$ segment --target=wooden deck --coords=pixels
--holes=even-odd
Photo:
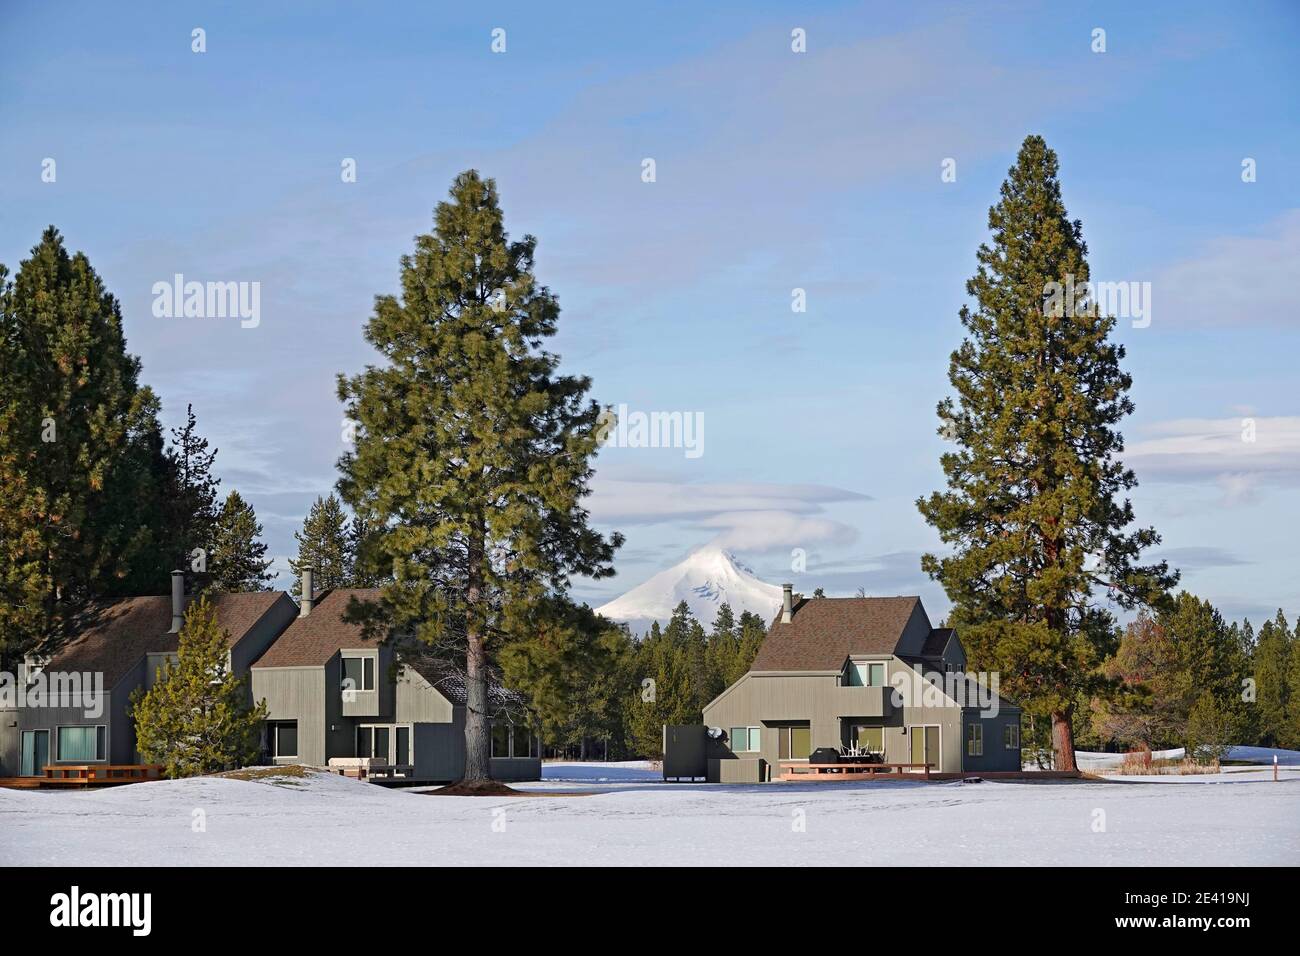
[[[44,775],[0,778],[0,786],[15,789],[57,789],[114,786],[161,779],[163,767],[159,765],[119,765],[99,764],[73,765],[57,764],[44,766]]]
[[[843,782],[875,777],[904,778],[909,770],[918,770],[924,772],[916,776],[927,780],[931,779],[931,763],[811,763],[800,761],[779,763],[783,771],[778,779],[785,781]]]

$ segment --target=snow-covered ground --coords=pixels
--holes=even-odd
[[[1244,761],[1260,765],[1259,767],[1246,767],[1226,766],[1222,768],[1225,773],[1239,773],[1266,769],[1270,770],[1275,756],[1280,767],[1300,768],[1300,751],[1246,746],[1233,746],[1228,749],[1225,760]],[[1126,754],[1076,751],[1076,761],[1081,770],[1098,771],[1121,767]],[[1184,747],[1152,752],[1152,758],[1156,760],[1182,760],[1185,755]]]
[[[1232,778],[1233,786],[1180,786],[1212,777],[1147,777],[1136,783],[930,783],[905,781],[735,786],[665,784],[647,763],[547,765],[543,782],[521,785],[531,797],[459,798],[396,790],[319,774],[277,784],[212,778],[146,783],[92,792],[0,791],[0,865],[282,865],[487,864],[528,865],[750,865],[1178,865],[1300,865],[1300,778],[1288,773],[1286,783]]]

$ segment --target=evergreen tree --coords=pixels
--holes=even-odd
[[[1261,745],[1271,747],[1282,746],[1287,737],[1287,715],[1290,704],[1287,678],[1293,652],[1290,630],[1283,612],[1280,608],[1274,619],[1264,623],[1260,629],[1253,661],[1256,697],[1255,708],[1256,724]]]
[[[199,434],[192,405],[187,405],[186,422],[183,428],[173,428],[171,444],[167,452],[170,480],[165,508],[171,539],[170,568],[185,571],[189,591],[199,593],[211,587],[212,575],[207,566],[215,546],[214,540],[220,509],[218,502],[219,479],[213,474],[213,465],[218,449],[209,449],[209,442]]]
[[[577,749],[581,759],[587,759],[591,742],[622,737],[622,696],[630,678],[633,645],[627,633],[584,606],[575,606],[566,600],[555,600],[537,618],[539,625],[531,633],[504,646],[500,654],[503,682],[512,689],[524,693],[543,739],[556,747]]]
[[[155,396],[138,385],[139,361],[127,353],[119,306],[83,254],[69,255],[57,230],[49,227],[10,283],[7,270],[0,265],[0,458],[6,486],[0,494],[0,526],[18,534],[0,546],[0,587],[0,655],[12,659],[44,640],[58,641],[62,623],[92,599],[118,593],[149,577],[158,560],[160,531],[154,449],[158,434]]]
[[[266,591],[273,576],[266,572],[272,562],[264,557],[268,546],[259,540],[263,529],[257,520],[253,507],[242,498],[237,491],[232,490],[227,497],[217,518],[213,536],[213,551],[209,564],[209,590],[216,592]]]
[[[326,498],[318,497],[311,507],[300,532],[294,532],[299,547],[297,559],[289,561],[294,580],[292,593],[299,597],[301,590],[301,570],[309,564],[314,568],[313,586],[320,591],[338,588],[353,587],[353,558],[348,523],[338,498],[332,493]]]
[[[746,673],[750,668],[767,633],[767,623],[756,614],[747,611],[742,613],[739,622],[739,636],[737,653],[728,673],[723,675],[725,685],[729,686]]]
[[[924,556],[922,568],[943,585],[954,605],[953,619],[978,669],[999,670],[1003,689],[1030,713],[1051,716],[1056,767],[1075,769],[1072,717],[1077,700],[1105,690],[1098,666],[1116,646],[1114,618],[1095,596],[1100,591],[1124,609],[1160,601],[1176,579],[1165,564],[1139,565],[1140,553],[1160,540],[1153,528],[1125,531],[1134,519],[1131,504],[1120,496],[1137,482],[1117,457],[1124,444],[1115,426],[1132,411],[1129,376],[1119,368],[1125,349],[1109,340],[1115,321],[1082,296],[1068,303],[1051,282],[1075,291],[1090,280],[1081,223],[1067,219],[1057,178],[1057,157],[1039,136],[1028,136],[988,218],[994,243],[980,246],[978,272],[966,285],[977,306],[960,310],[968,337],[952,355],[949,377],[959,399],[940,402],[941,430],[960,446],[941,458],[949,489],[917,501],[921,513],[953,550],[951,557]]]
[[[392,580],[391,571],[384,568],[384,557],[374,546],[379,525],[373,517],[363,511],[354,514],[347,528],[347,548],[351,586],[357,588],[374,588],[382,586]]]
[[[1285,713],[1286,717],[1279,738],[1283,748],[1300,750],[1300,618],[1297,618],[1294,636],[1290,642],[1287,656]]]
[[[1198,762],[1217,762],[1224,757],[1237,738],[1239,720],[1213,693],[1207,692],[1198,697],[1189,711],[1185,744],[1187,757]]]
[[[131,695],[130,714],[135,726],[138,751],[146,762],[161,764],[170,778],[186,777],[233,769],[254,762],[258,755],[262,723],[268,717],[265,702],[249,707],[247,678],[236,678],[228,667],[229,635],[218,626],[215,607],[203,596],[188,607],[178,639],[177,659],[160,666],[156,682],[147,692],[138,687]]]
[[[409,630],[426,642],[464,649],[467,687],[465,786],[475,787],[490,781],[487,676],[491,656],[503,640],[526,632],[530,610],[549,595],[566,592],[571,574],[606,577],[619,535],[607,541],[590,528],[583,505],[600,436],[601,409],[587,398],[589,379],[557,374],[558,358],[541,347],[556,331],[559,303],[533,276],[535,238],[508,241],[494,183],[471,170],[457,176],[449,200],[436,207],[434,233],[418,237],[415,252],[402,259],[402,297],[380,296],[364,334],[385,360],[352,378],[339,377],[339,394],[357,428],[355,448],[340,459],[340,494],[353,511],[373,517],[376,529],[369,542],[373,567],[393,569],[379,605],[388,626]]]

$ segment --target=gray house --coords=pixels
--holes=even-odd
[[[930,763],[937,772],[1020,770],[1020,709],[966,674],[966,654],[954,630],[932,626],[918,597],[862,598],[795,598],[786,584],[783,607],[760,648],[750,670],[703,709],[709,779],[725,782],[777,780],[782,762],[805,761],[819,748],[876,753],[885,763]]]
[[[320,766],[380,762],[406,781],[451,782],[463,776],[466,697],[463,681],[453,672],[422,660],[398,660],[390,641],[367,638],[361,625],[344,619],[351,603],[377,600],[379,590],[339,589],[303,599],[300,614],[251,667],[253,697],[268,703],[267,754],[271,762]],[[489,698],[494,712],[491,769],[494,778],[507,781],[533,780],[541,778],[540,748],[520,709],[506,707],[508,692],[493,687]],[[310,575],[305,574],[303,594],[312,595]]]
[[[29,657],[17,678],[25,689],[40,680],[53,689],[42,706],[27,706],[0,712],[0,776],[40,776],[46,764],[139,764],[133,723],[126,712],[133,690],[153,687],[158,669],[167,659],[175,659],[186,600],[181,572],[173,573],[173,595],[130,598],[89,608],[74,631],[76,636],[47,659]],[[215,608],[218,625],[229,634],[229,665],[237,675],[247,675],[249,664],[260,655],[297,615],[297,605],[283,592],[254,592],[208,595]],[[69,681],[70,675],[102,677],[102,694],[97,701],[88,684]]]

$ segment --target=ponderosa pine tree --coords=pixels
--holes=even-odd
[[[208,590],[215,592],[234,592],[267,590],[273,577],[266,572],[272,562],[264,557],[268,546],[261,541],[262,527],[257,519],[252,505],[244,500],[237,491],[231,490],[218,514],[213,533],[213,544],[208,566],[209,579]]]
[[[355,448],[341,457],[339,491],[347,505],[377,530],[370,540],[372,567],[393,569],[379,605],[386,625],[463,654],[467,690],[465,787],[482,787],[491,779],[487,673],[494,652],[505,638],[522,634],[546,597],[566,592],[571,574],[606,577],[620,535],[607,540],[589,527],[584,502],[598,444],[601,409],[587,398],[589,379],[557,374],[558,358],[541,347],[556,332],[559,302],[533,275],[535,239],[508,240],[494,182],[471,170],[456,176],[448,200],[437,205],[434,232],[417,237],[415,252],[401,259],[402,296],[379,296],[364,335],[385,360],[352,378],[340,376],[339,393],[356,428]]]
[[[162,764],[168,777],[179,778],[236,768],[253,762],[258,756],[261,728],[268,714],[264,701],[251,708],[246,678],[238,678],[227,667],[229,640],[225,631],[219,627],[214,606],[205,595],[188,606],[178,640],[177,660],[164,662],[151,689],[137,688],[131,695],[130,714],[136,730],[137,748],[146,762]]]
[[[50,226],[11,281],[0,265],[0,462],[5,486],[0,493],[0,527],[23,531],[0,546],[0,587],[0,654],[11,659],[41,641],[58,641],[63,621],[95,598],[125,593],[158,575],[162,542],[161,504],[157,496],[163,476],[156,397],[138,384],[139,360],[127,353],[119,305],[83,254],[69,255],[58,232]]]
[[[189,591],[200,594],[211,586],[211,572],[205,568],[214,548],[214,540],[220,508],[218,501],[219,479],[213,474],[213,465],[218,449],[209,449],[209,442],[199,434],[192,405],[187,405],[185,427],[171,429],[172,440],[167,455],[170,465],[170,486],[166,497],[165,512],[172,543],[169,558],[170,569],[185,571]],[[195,550],[203,551],[202,560],[196,560]]]
[[[294,532],[298,546],[298,557],[289,561],[294,580],[292,593],[297,597],[301,593],[301,569],[310,564],[314,569],[313,587],[321,591],[337,588],[353,587],[353,560],[347,519],[338,497],[332,493],[324,498],[318,497],[311,507],[300,532]]]
[[[1061,196],[1057,158],[1040,136],[1028,136],[988,218],[994,241],[978,248],[979,271],[966,285],[976,307],[963,306],[960,316],[968,336],[951,357],[949,377],[958,397],[939,403],[940,433],[960,446],[941,458],[949,489],[917,501],[920,512],[954,551],[949,557],[924,556],[922,568],[943,585],[954,605],[953,621],[978,668],[999,670],[1002,690],[1032,713],[1051,716],[1056,767],[1075,769],[1072,717],[1077,700],[1106,689],[1098,666],[1116,646],[1114,617],[1098,598],[1101,593],[1124,609],[1162,601],[1177,578],[1164,563],[1139,564],[1140,553],[1160,540],[1153,528],[1127,530],[1134,520],[1130,502],[1120,497],[1137,482],[1117,457],[1124,445],[1116,425],[1132,411],[1129,376],[1119,367],[1125,350],[1109,339],[1116,318],[1102,314],[1085,295],[1072,301],[1056,292],[1067,287],[1081,290],[1090,279],[1081,222],[1069,220]]]

